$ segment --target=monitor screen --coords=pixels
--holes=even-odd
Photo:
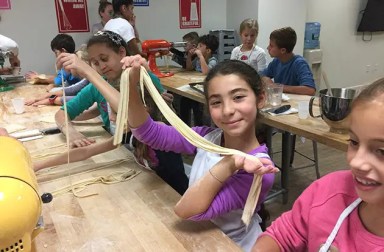
[[[363,11],[363,15],[357,30],[359,32],[371,32],[384,31],[384,0],[368,0],[365,10]]]

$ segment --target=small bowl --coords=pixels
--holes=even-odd
[[[329,94],[327,89],[320,90],[319,94],[319,98],[320,116],[314,116],[312,111],[313,99],[316,97],[312,97],[310,103],[310,115],[313,117],[320,117],[329,125],[331,133],[332,132],[345,134],[348,131],[350,123],[350,117],[349,115],[351,110],[352,102],[355,96],[356,90],[352,89],[344,88],[332,88],[332,96]]]

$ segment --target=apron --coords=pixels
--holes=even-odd
[[[257,238],[262,232],[260,225],[261,219],[257,213],[254,214],[247,228],[241,219],[243,209],[236,209],[210,220],[216,225],[228,236],[239,245],[241,246],[244,251],[250,251]],[[197,153],[193,162],[190,175],[189,186],[193,185],[197,181],[209,171],[216,163],[220,161],[223,157],[215,153],[211,153],[201,149],[197,148]],[[204,136],[204,138],[217,145],[221,144],[222,129],[216,129]],[[255,157],[265,157],[265,153],[260,153]]]
[[[330,247],[336,236],[338,231],[339,231],[341,225],[345,218],[359,205],[362,200],[359,198],[358,198],[343,211],[339,217],[336,224],[331,233],[327,239],[324,245],[322,245],[319,251],[320,252],[328,252]]]

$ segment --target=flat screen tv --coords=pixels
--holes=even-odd
[[[384,31],[384,0],[368,0],[365,10],[363,10],[363,15],[357,30],[359,32],[371,32]]]

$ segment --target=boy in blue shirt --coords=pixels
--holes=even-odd
[[[316,87],[314,82],[313,75],[307,62],[302,56],[296,55],[292,52],[296,43],[297,38],[296,33],[291,27],[285,27],[273,31],[270,35],[270,42],[267,48],[270,56],[274,58],[265,70],[261,72],[263,81],[267,84],[278,83],[283,84],[283,93],[289,93],[307,95],[315,95]]]
[[[198,41],[197,48],[193,48],[189,50],[187,54],[186,65],[186,70],[194,70],[202,73],[206,75],[209,71],[212,68],[218,63],[218,59],[213,56],[216,52],[219,46],[219,41],[217,37],[213,35],[209,34],[200,37]],[[196,101],[192,100],[188,98],[182,98],[180,101],[180,117],[187,125],[192,126],[191,119],[191,115],[190,111],[193,110],[194,118],[194,126],[210,125],[209,119],[204,116],[204,110],[203,105]]]
[[[35,83],[50,84],[47,88],[49,90],[55,87],[60,87],[62,84],[62,79],[65,81],[67,86],[69,86],[78,82],[82,79],[67,72],[60,68],[56,76],[50,75],[44,79],[38,78],[39,74],[35,72],[30,72],[26,74],[26,78],[31,79],[35,79]],[[69,53],[75,53],[75,43],[73,39],[70,35],[66,34],[59,34],[55,36],[51,42],[51,49],[54,53],[57,59],[59,54],[64,52]]]
[[[207,34],[209,35],[204,35],[199,38],[197,48],[193,48],[188,51],[187,59],[186,64],[186,70],[195,70],[204,74],[207,74],[211,68],[217,64],[217,59],[213,56],[216,52],[219,46],[219,42],[217,37],[213,35]],[[196,55],[196,58],[192,60],[192,55]]]

